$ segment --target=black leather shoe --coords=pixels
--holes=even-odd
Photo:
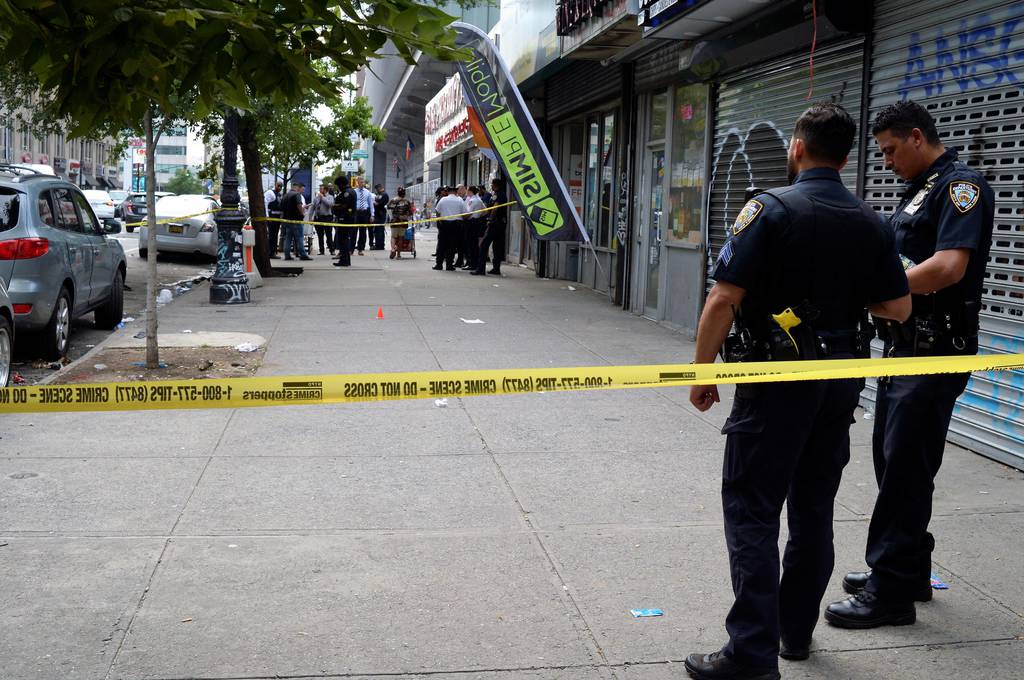
[[[809,649],[810,643],[795,644],[782,640],[780,647],[779,656],[784,659],[791,661],[802,661],[807,659],[810,653]]]
[[[485,272],[479,271],[480,270],[475,270],[470,272],[471,275],[478,276],[486,276]]]
[[[780,680],[780,673],[775,669],[755,669],[740,664],[732,660],[719,651],[708,654],[689,654],[684,663],[685,667],[690,676],[698,680]]]
[[[438,265],[431,268],[431,269],[435,270],[440,271],[443,269],[442,266]]]
[[[866,629],[889,625],[910,625],[916,622],[916,610],[913,602],[894,602],[881,599],[869,591],[861,591],[845,600],[830,604],[824,614],[825,620],[833,626],[850,629]]]
[[[854,595],[865,588],[871,574],[870,570],[865,572],[853,572],[847,573],[843,580],[842,586],[844,591],[849,594]],[[933,594],[930,582],[915,590],[913,597],[914,601],[919,602],[928,602],[932,600]]]
[[[332,266],[336,267],[340,267],[349,266],[351,265],[347,263],[343,264],[341,261],[332,263]]]
[[[492,268],[489,272],[491,274],[500,276],[501,274],[500,270],[497,270]]]

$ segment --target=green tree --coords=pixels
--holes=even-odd
[[[183,168],[179,168],[172,177],[172,178],[165,183],[163,190],[177,194],[200,194],[204,193],[204,187],[202,181],[194,175],[189,169]]]
[[[9,63],[14,71],[35,77],[55,114],[72,122],[72,136],[86,136],[106,129],[143,131],[146,140],[147,192],[150,250],[155,254],[154,146],[164,128],[175,121],[199,120],[226,106],[247,110],[258,96],[279,104],[302,101],[311,90],[329,98],[337,96],[337,82],[324,76],[317,65],[328,60],[342,73],[354,73],[388,43],[411,64],[417,51],[447,59],[454,57],[454,34],[447,28],[453,18],[436,8],[409,0],[378,0],[372,4],[350,0],[290,0],[286,2],[211,0],[0,0],[0,63]],[[156,257],[149,262],[147,301],[147,365],[158,367],[156,304]]]

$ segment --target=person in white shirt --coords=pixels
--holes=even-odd
[[[273,188],[269,189],[264,193],[265,213],[267,217],[274,218],[281,218],[280,199],[282,194],[283,182],[276,182]],[[267,222],[268,247],[269,257],[277,259],[277,252],[279,243],[280,227],[281,223],[277,222]]]
[[[474,214],[467,216],[464,226],[465,234],[464,246],[465,256],[465,263],[464,270],[477,270],[477,259],[479,255],[479,242],[483,235],[484,213],[475,211],[483,211],[486,207],[484,201],[480,198],[478,186],[470,186],[468,190],[468,198],[466,199],[467,211]]]
[[[453,263],[456,247],[456,239],[463,219],[462,215],[466,212],[466,203],[456,195],[453,189],[449,187],[444,187],[441,192],[441,197],[436,204],[435,209],[441,218],[438,222],[438,238],[434,270],[440,270],[444,268],[450,271],[456,271]]]
[[[374,221],[374,195],[366,187],[365,179],[361,177],[357,178],[355,222],[358,224],[372,224]],[[367,238],[372,227],[357,227],[357,243],[356,248],[360,256],[364,255]]]

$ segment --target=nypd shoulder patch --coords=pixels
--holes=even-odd
[[[759,215],[765,206],[757,199],[748,201],[738,215],[732,228],[733,235],[738,234],[751,224]]]
[[[981,194],[980,189],[976,184],[965,181],[952,181],[949,186],[949,194],[954,206],[962,213],[966,213],[972,209],[977,203]]]

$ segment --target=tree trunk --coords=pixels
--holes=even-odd
[[[256,133],[256,122],[252,118],[252,114],[246,113],[240,117],[239,130],[239,141],[249,198],[249,210],[256,236],[256,244],[254,254],[256,267],[262,277],[269,277],[273,275],[269,257],[268,230],[269,223],[259,218],[267,217],[263,199],[262,174],[262,165]]]
[[[146,173],[147,239],[146,246],[148,253],[147,263],[146,326],[146,364],[149,369],[159,369],[158,325],[156,300],[158,291],[155,197],[155,154],[156,140],[153,128],[153,110],[149,107],[144,119],[146,150]]]

